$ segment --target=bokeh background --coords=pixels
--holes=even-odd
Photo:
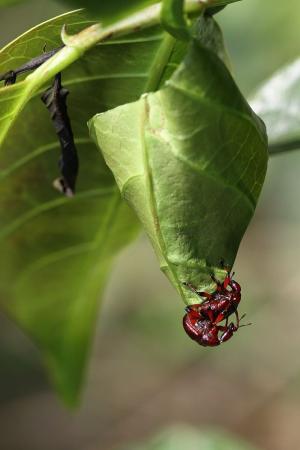
[[[199,432],[224,433],[250,443],[257,449],[276,450],[293,450],[299,448],[300,430],[300,326],[300,210],[299,203],[300,181],[300,151],[272,157],[267,178],[257,211],[242,243],[235,266],[236,277],[243,287],[243,300],[239,311],[246,312],[253,325],[242,329],[232,340],[220,348],[211,349],[201,348],[188,339],[181,327],[183,305],[158,268],[152,249],[144,236],[121,254],[111,276],[99,320],[81,406],[78,411],[70,412],[59,401],[48,382],[38,352],[23,333],[3,315],[0,319],[0,450],[109,450],[119,448],[133,448],[131,443],[142,442],[166,427],[173,426],[167,433],[169,450],[188,450],[187,438],[176,439],[176,433],[188,426]],[[222,24],[235,75],[242,90],[247,96],[276,69],[299,56],[300,5],[298,0],[279,2],[272,0],[244,0],[225,9],[216,19]],[[4,45],[31,26],[65,11],[61,4],[46,0],[34,0],[0,10],[0,44]],[[197,447],[192,444],[190,450],[217,450],[218,445]],[[237,449],[244,448],[241,442]]]

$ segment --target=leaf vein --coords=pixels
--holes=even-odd
[[[0,236],[0,240],[6,238],[27,223],[41,214],[62,206],[71,202],[77,202],[83,199],[99,196],[103,196],[108,195],[115,191],[115,187],[104,189],[93,189],[85,191],[78,193],[75,197],[71,199],[66,197],[61,197],[39,205],[37,207],[33,208],[22,215],[15,220],[6,227],[1,230]]]
[[[259,138],[265,147],[265,142],[262,137],[260,131],[253,121],[250,115],[244,114],[226,105],[220,104],[210,99],[208,99],[203,96],[196,95],[193,93],[178,85],[171,80],[167,81],[167,85],[180,92],[184,94],[188,97],[198,101],[199,102],[207,105],[214,109],[219,110],[223,112],[225,111],[233,115],[241,118],[250,123],[251,127],[255,129]]]

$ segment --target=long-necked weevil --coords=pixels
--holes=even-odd
[[[241,299],[241,286],[232,278],[235,273],[231,274],[228,270],[226,278],[221,282],[211,275],[212,280],[216,283],[216,289],[211,293],[199,291],[190,283],[184,282],[183,284],[193,291],[197,295],[206,299],[202,303],[190,305],[186,307],[186,313],[183,319],[183,325],[185,330],[190,337],[195,340],[201,345],[208,346],[215,346],[230,339],[235,331],[240,327],[240,320],[237,309]],[[228,317],[234,313],[236,317],[236,326],[232,323],[228,324]],[[226,319],[225,326],[219,323]],[[219,332],[223,333],[219,339]]]
[[[197,295],[206,299],[202,303],[191,305],[198,313],[201,318],[210,320],[212,322],[219,322],[228,317],[233,313],[236,313],[238,321],[238,314],[237,309],[241,299],[241,285],[232,279],[234,273],[231,275],[229,271],[227,275],[222,283],[215,278],[214,275],[211,275],[212,280],[216,283],[216,290],[210,293],[199,291],[190,283],[184,282],[183,284],[193,291]]]
[[[235,325],[232,321],[228,326],[228,319],[226,319],[225,325],[220,325],[216,322],[213,322],[207,319],[203,319],[198,316],[194,311],[187,307],[186,310],[186,314],[183,319],[183,326],[186,332],[190,338],[194,340],[199,344],[203,346],[210,346],[212,347],[217,346],[226,341],[229,340],[238,329],[243,326],[249,325],[250,324],[240,325],[240,318]],[[241,319],[245,316],[243,315]]]

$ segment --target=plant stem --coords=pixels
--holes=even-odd
[[[269,152],[270,156],[273,156],[279,154],[286,153],[284,152],[299,150],[300,148],[300,141],[298,140],[294,140],[296,141],[289,141],[276,144],[270,144],[269,147]]]
[[[62,39],[65,45],[61,50],[39,67],[24,80],[20,82],[24,88],[21,95],[15,105],[14,112],[14,117],[16,117],[26,104],[31,97],[58,73],[66,68],[81,57],[85,52],[99,43],[106,40],[138,31],[160,23],[161,7],[161,3],[157,3],[153,5],[127,17],[105,28],[99,24],[95,24],[85,29],[79,33],[73,36],[68,36],[64,27],[62,31]],[[188,15],[200,14],[205,8],[223,5],[235,2],[240,0],[185,0],[184,11]],[[0,140],[8,131],[14,122],[14,119],[6,122],[1,129]]]
[[[148,92],[157,90],[166,67],[166,65],[169,60],[171,54],[172,54],[176,41],[172,36],[165,32],[165,37],[164,37],[160,46],[156,54],[150,69],[148,79],[143,92]]]

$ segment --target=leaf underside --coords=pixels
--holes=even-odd
[[[224,278],[225,272],[219,263],[223,259],[228,266],[232,266],[242,237],[254,212],[264,179],[267,165],[267,141],[263,124],[255,115],[239,91],[225,66],[212,50],[211,41],[207,35],[203,43],[193,42],[185,59],[163,89],[145,96],[136,102],[121,106],[111,111],[96,115],[90,123],[91,132],[115,178],[122,194],[133,208],[147,231],[157,255],[162,269],[187,304],[199,302],[199,298],[182,286],[182,282],[190,282],[202,291],[214,287],[209,274],[213,272],[219,278]],[[208,41],[211,48],[204,48]]]
[[[72,199],[61,196],[51,185],[58,173],[59,144],[48,113],[40,99],[41,92],[29,93],[26,79],[0,89],[0,203],[2,212],[0,224],[1,259],[0,266],[0,299],[2,307],[32,338],[42,351],[52,379],[63,398],[71,405],[77,402],[97,312],[99,298],[112,263],[112,257],[138,234],[139,225],[131,210],[121,198],[113,177],[89,136],[86,122],[93,114],[136,100],[145,90],[156,89],[172,72],[182,57],[183,47],[158,27],[97,46],[65,71],[62,76],[63,86],[70,90],[68,109],[80,160],[80,170],[76,196]],[[32,29],[3,49],[0,55],[0,73],[17,67],[41,53],[46,43],[47,51],[60,45],[60,29],[65,23],[72,34],[89,25],[89,21],[83,12],[67,13]],[[19,108],[20,102],[27,105],[24,109]]]

